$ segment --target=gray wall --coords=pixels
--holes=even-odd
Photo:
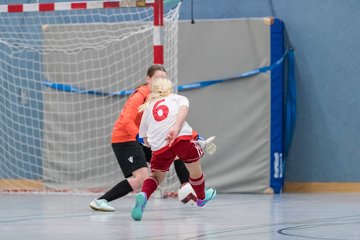
[[[360,75],[358,71],[358,65],[360,61],[360,33],[359,29],[360,23],[360,0],[354,0],[220,0],[194,0],[194,15],[196,19],[244,18],[252,17],[275,16],[284,21],[288,40],[295,49],[297,88],[297,122],[292,145],[287,163],[285,181],[314,182],[353,182],[360,181],[360,151],[359,142],[360,130],[359,126],[360,120]],[[183,20],[191,19],[190,0],[184,0],[180,15]],[[182,70],[179,65],[180,75]]]
[[[247,192],[263,192],[268,191],[270,186],[278,193],[283,179],[277,179],[270,183],[272,174],[271,167],[277,168],[273,166],[275,152],[282,152],[282,146],[269,139],[275,136],[281,137],[276,134],[277,130],[271,131],[271,125],[280,124],[281,119],[276,118],[272,108],[279,108],[276,102],[272,100],[275,93],[271,95],[271,89],[277,84],[282,88],[282,79],[274,79],[270,71],[250,77],[226,82],[197,89],[187,90],[179,93],[188,97],[190,101],[190,111],[188,119],[189,124],[204,137],[216,135],[217,152],[211,156],[206,154],[202,160],[202,165],[208,186],[213,186],[220,192],[234,193]],[[197,82],[201,80],[220,79],[235,76],[260,67],[270,65],[273,52],[270,47],[271,35],[270,25],[264,23],[263,18],[252,19],[200,20],[194,25],[183,21],[179,25],[179,85]],[[276,43],[282,46],[282,41]],[[280,113],[282,103],[280,100]]]
[[[295,49],[296,59],[296,70],[298,97],[298,108],[297,123],[292,146],[286,168],[286,181],[298,181],[351,182],[360,180],[359,169],[360,150],[359,146],[360,98],[359,94],[360,90],[358,67],[360,60],[360,33],[359,29],[360,23],[360,0],[194,0],[194,13],[195,19],[245,18],[252,17],[275,16],[284,21],[289,41]],[[190,0],[184,0],[180,15],[183,20],[190,19]],[[34,0],[22,1],[4,0],[2,4],[27,2],[34,3],[38,1]],[[44,0],[38,2],[50,2]]]

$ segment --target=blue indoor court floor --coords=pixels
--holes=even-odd
[[[152,239],[156,240],[167,239],[231,239],[262,240],[309,239],[360,239],[360,193],[331,193],[266,195],[258,194],[220,194],[204,208],[197,208],[193,206],[185,206],[176,199],[150,198],[141,222],[136,222],[131,219],[130,212],[134,202],[134,194],[112,202],[117,211],[109,213],[92,211],[87,204],[98,195],[89,194],[85,195],[77,195],[30,193],[0,193],[0,240],[93,240]]]

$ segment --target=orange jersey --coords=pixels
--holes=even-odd
[[[192,138],[193,140],[197,140],[199,135],[193,128],[192,133]]]
[[[144,103],[150,91],[149,87],[147,85],[143,85],[138,87],[135,91],[129,98],[126,102],[119,116],[114,125],[112,133],[112,137],[111,142],[114,143],[136,141],[136,136],[139,131],[139,126],[141,121],[142,113],[138,113],[138,107]]]

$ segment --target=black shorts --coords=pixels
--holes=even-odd
[[[150,149],[135,141],[134,142],[112,143],[112,147],[118,162],[123,173],[126,178],[130,177],[134,171],[144,167],[148,167],[147,162],[150,162],[151,157],[152,153]]]

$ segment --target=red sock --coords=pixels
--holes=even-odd
[[[205,199],[205,180],[203,174],[200,178],[194,179],[193,180],[190,176],[190,181],[189,181],[192,187],[197,195],[198,199],[202,199],[201,200]]]
[[[142,192],[145,192],[147,196],[147,199],[149,199],[152,193],[156,190],[158,186],[158,182],[157,179],[151,176],[145,180],[142,187]]]

